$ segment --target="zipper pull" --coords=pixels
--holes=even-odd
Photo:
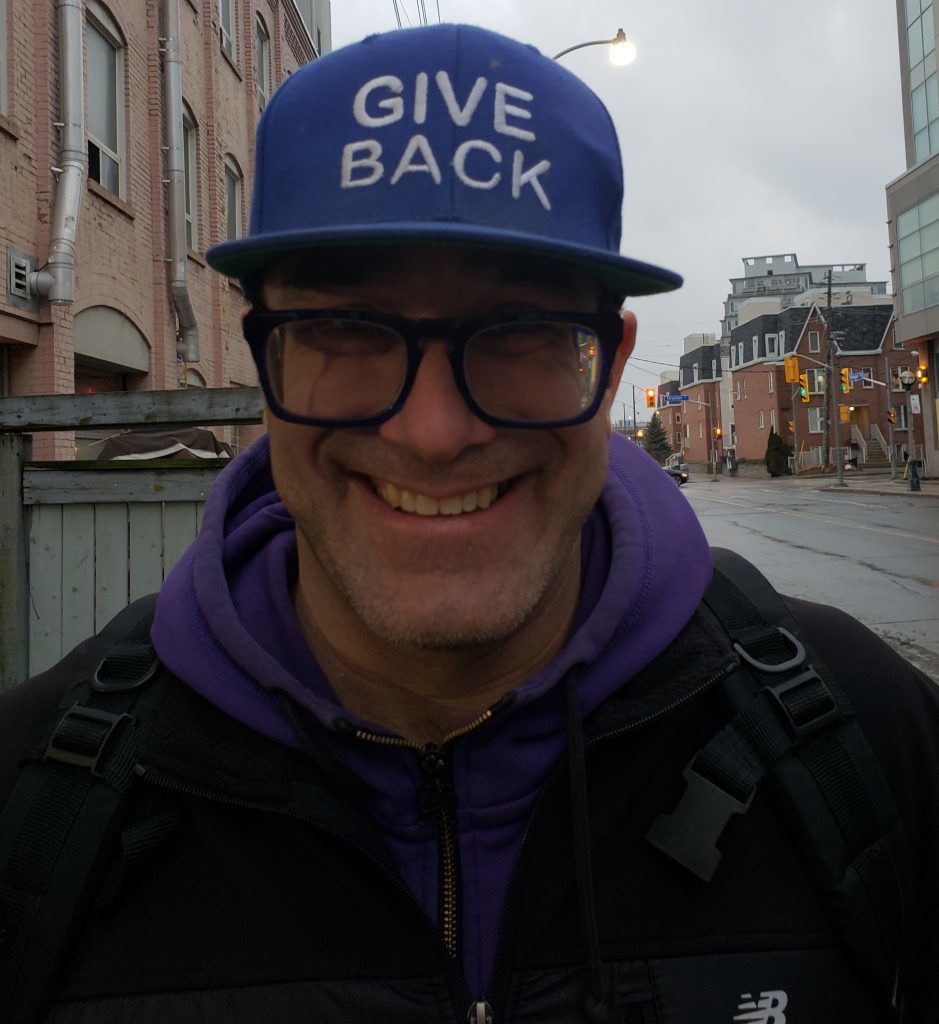
[[[467,1020],[468,1024],[493,1024],[493,1013],[490,1004],[486,1001],[476,1001],[470,1007],[467,1016]]]

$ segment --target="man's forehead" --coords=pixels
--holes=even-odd
[[[463,275],[497,281],[506,287],[525,288],[544,288],[554,292],[577,292],[600,290],[589,275],[567,263],[521,253],[482,247],[442,245],[390,245],[313,248],[286,255],[270,266],[264,277],[265,284],[292,290],[366,287],[384,277],[399,275],[413,266],[445,266]]]

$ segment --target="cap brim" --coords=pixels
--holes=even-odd
[[[539,256],[568,263],[593,276],[617,297],[650,295],[674,290],[682,286],[683,278],[673,271],[623,256],[523,233],[476,225],[439,223],[374,224],[269,234],[224,242],[209,249],[206,254],[208,264],[224,275],[245,280],[262,270],[280,256],[299,250],[358,245],[376,246],[414,243],[437,244],[456,244]]]

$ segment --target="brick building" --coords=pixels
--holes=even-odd
[[[826,422],[830,414],[827,357],[829,338],[826,312],[817,306],[790,308],[781,313],[762,315],[732,330],[729,350],[733,407],[733,438],[738,459],[763,460],[771,428],[799,453],[801,466],[825,464]],[[913,444],[922,446],[922,418],[913,417],[913,425],[920,431],[910,439],[907,395],[898,378],[903,369],[912,368],[912,354],[894,343],[892,308],[883,305],[838,307],[831,310],[831,335],[834,346],[834,382],[838,416],[827,442],[829,448],[840,445],[862,464],[887,464],[891,434],[898,457]],[[806,375],[808,401],[802,401],[799,382],[786,382],[785,357],[798,359],[798,373]],[[842,369],[864,378],[850,382],[850,390],[843,394],[840,383]]]
[[[665,380],[658,388],[658,413],[674,451],[680,454],[682,462],[706,464],[713,458],[719,464],[723,458],[723,419],[721,411],[721,386],[723,381],[719,343],[713,334],[692,334],[684,338],[684,351],[679,360],[678,380]],[[669,401],[667,396],[681,397],[681,401]]]
[[[256,377],[239,330],[240,289],[209,270],[201,254],[213,243],[241,234],[246,222],[256,120],[276,84],[298,67],[329,47],[329,0],[306,0],[303,15],[294,0],[89,0],[77,5],[47,0],[0,0],[0,233],[6,283],[0,290],[0,396],[255,384]],[[76,435],[48,435],[34,440],[34,454],[48,459],[93,453],[98,434],[90,430]]]

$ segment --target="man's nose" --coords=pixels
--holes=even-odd
[[[423,354],[412,387],[400,412],[378,427],[380,435],[387,440],[407,448],[427,462],[445,462],[453,459],[468,446],[487,442],[495,436],[496,429],[478,418],[467,405],[457,386],[450,360],[447,343],[443,341],[425,342]]]

